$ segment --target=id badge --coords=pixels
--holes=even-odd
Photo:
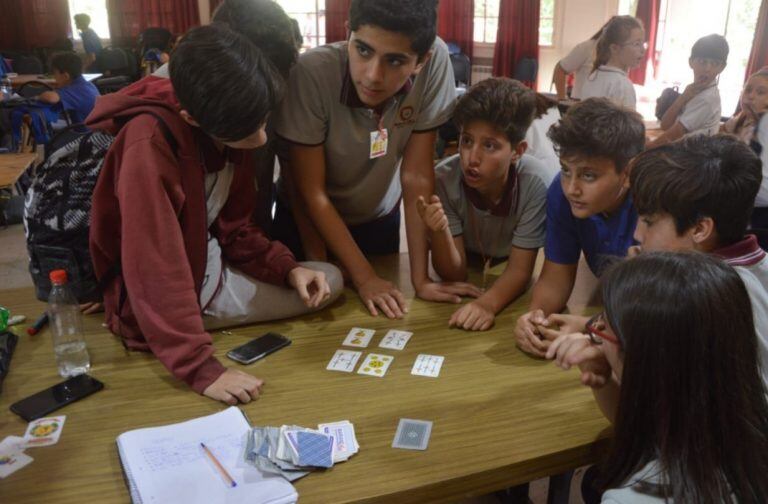
[[[370,144],[370,159],[372,159],[384,156],[387,152],[388,138],[388,133],[386,128],[370,132],[371,139]]]

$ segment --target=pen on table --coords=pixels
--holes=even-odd
[[[214,465],[215,467],[225,480],[229,486],[233,487],[237,486],[235,481],[223,466],[204,443],[201,442],[200,445],[209,459]]]
[[[45,327],[49,320],[48,314],[46,313],[40,316],[33,326],[27,328],[27,334],[31,336],[36,334]]]

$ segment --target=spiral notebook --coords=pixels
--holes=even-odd
[[[154,504],[226,502],[230,504],[294,504],[299,496],[292,484],[280,476],[268,475],[245,463],[243,456],[245,439],[250,427],[245,415],[236,407],[231,407],[218,413],[176,424],[128,431],[117,437],[117,445],[127,484],[134,504]],[[216,458],[237,483],[235,487],[228,485],[200,447],[201,442],[211,449]]]

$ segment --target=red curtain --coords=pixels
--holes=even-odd
[[[629,76],[632,82],[641,85],[645,84],[647,67],[649,59],[652,65],[654,77],[656,74],[659,56],[655,51],[661,0],[638,0],[636,17],[641,20],[645,28],[646,38],[648,44],[648,48],[640,65],[630,71]]]
[[[199,13],[197,0],[107,0],[107,5],[112,43],[116,45],[128,45],[133,44],[140,33],[150,27],[160,27],[165,28],[175,34],[182,34],[190,28],[199,24]]]
[[[346,40],[347,38],[345,23],[348,19],[349,11],[351,0],[326,0],[325,13],[325,29],[326,43]]]
[[[538,62],[538,48],[540,5],[539,0],[501,0],[498,24],[497,38],[495,46],[493,64],[493,76],[514,76],[515,68],[518,62],[523,58],[532,58]],[[535,81],[523,81],[527,85],[535,89]]]
[[[212,15],[217,7],[225,1],[223,0],[210,0],[210,14]]]
[[[452,42],[457,44],[463,53],[472,58],[474,19],[474,0],[440,0],[438,5],[437,34],[446,42]]]
[[[761,5],[755,30],[751,52],[747,67],[745,79],[760,69],[764,66],[768,65],[768,0],[763,0]]]
[[[28,50],[37,47],[44,47],[51,46],[56,41],[66,38],[70,35],[70,18],[67,0],[3,0],[0,9],[0,49]]]

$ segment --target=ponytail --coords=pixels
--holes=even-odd
[[[594,73],[600,66],[604,65],[610,60],[611,54],[611,45],[616,44],[621,44],[628,40],[632,30],[637,28],[644,29],[641,21],[631,16],[626,15],[622,16],[614,16],[604,27],[601,34],[597,40],[596,51],[592,69],[590,73]]]

